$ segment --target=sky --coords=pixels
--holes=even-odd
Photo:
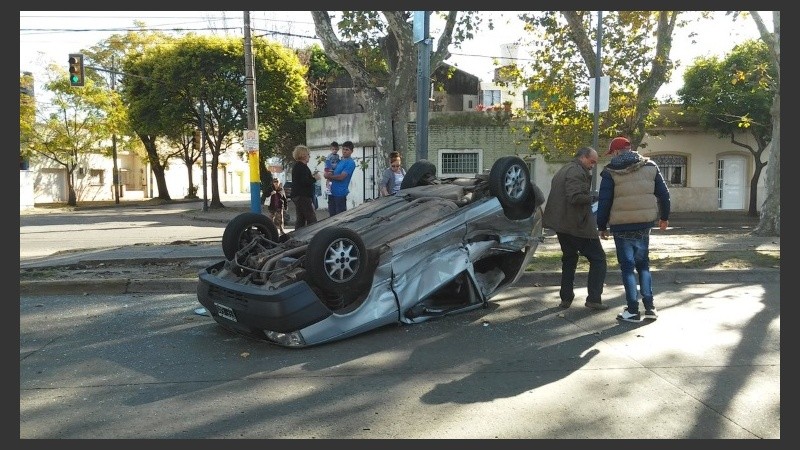
[[[165,30],[182,29],[199,33],[214,28],[213,34],[243,37],[244,11],[20,11],[20,72],[33,72],[36,82],[36,93],[42,94],[46,66],[51,63],[61,64],[66,71],[68,54],[80,52],[113,34],[122,34],[133,26],[135,19],[144,22],[148,28]],[[672,59],[682,65],[675,72],[671,82],[663,85],[656,96],[660,99],[673,95],[681,87],[683,69],[699,56],[722,56],[735,45],[745,40],[758,38],[758,31],[752,18],[739,19],[734,22],[722,12],[717,12],[714,19],[692,28],[695,36],[689,39],[687,31],[676,30],[673,40]],[[482,32],[477,39],[466,43],[459,49],[451,47],[452,56],[447,62],[486,81],[491,81],[494,70],[493,59],[510,55],[502,51],[503,44],[511,44],[519,41],[522,26],[514,11],[490,11],[496,23],[495,30]],[[308,11],[250,11],[251,36],[265,35],[291,47],[302,47],[316,42],[313,21]],[[526,58],[525,49],[521,48],[516,55],[523,65]],[[771,28],[771,12],[763,11],[762,17]],[[432,20],[430,29],[432,38],[438,33],[437,25]]]

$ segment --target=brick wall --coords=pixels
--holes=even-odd
[[[484,169],[489,169],[494,161],[500,157],[510,155],[529,155],[526,141],[520,132],[515,134],[508,126],[490,126],[476,127],[472,126],[430,125],[428,133],[428,159],[435,162],[439,149],[483,149]],[[409,146],[404,157],[404,166],[409,167],[416,159],[416,123],[408,123]]]

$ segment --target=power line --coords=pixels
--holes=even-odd
[[[472,57],[482,58],[511,60],[520,61],[535,61],[535,58],[525,58],[505,56],[499,56],[483,55],[473,54],[454,52],[450,52],[451,55],[459,56]]]
[[[277,31],[262,29],[252,29],[259,32],[264,34],[253,35],[256,37],[263,37],[267,35],[279,35],[314,40],[320,40],[316,35],[313,36],[303,35],[292,33]]]
[[[163,31],[181,32],[200,31],[218,31],[237,30],[242,28],[240,27],[215,27],[189,28],[185,27],[177,28],[151,28],[129,27],[120,27],[116,28],[83,28],[85,29],[65,28],[32,28],[20,29],[21,34],[24,32],[61,33],[68,32],[134,32],[138,31],[142,32]]]
[[[171,32],[177,33],[186,32],[195,32],[228,31],[240,30],[242,27],[207,27],[189,28],[185,27],[177,28],[161,28],[120,27],[116,28],[85,28],[81,29],[71,28],[21,28],[20,33],[56,33],[79,32]],[[254,37],[263,37],[273,35],[277,35],[312,40],[320,40],[316,35],[301,34],[253,27],[252,30],[257,33]],[[494,59],[503,59],[519,61],[534,61],[534,58],[526,58],[490,55],[485,55],[455,52],[450,52],[451,55],[458,56],[483,58]],[[295,23],[301,22],[283,21],[274,20],[278,22]]]
[[[78,18],[103,20],[124,19],[138,20],[144,24],[146,20],[171,19],[176,19],[176,23],[151,26],[131,26],[94,28],[90,27],[82,28],[20,28],[20,34],[28,36],[61,35],[65,33],[115,33],[138,32],[158,32],[179,34],[193,32],[199,33],[212,32],[233,32],[244,29],[239,26],[227,26],[223,27],[209,26],[189,26],[203,22],[208,23],[219,22],[226,23],[230,21],[230,17],[210,17],[188,21],[179,22],[180,19],[186,19],[186,17],[165,15],[159,16],[149,16],[141,19],[137,19],[126,16],[56,16],[34,15],[22,15],[19,17],[27,19],[42,18],[62,20]],[[252,27],[255,37],[270,37],[281,36],[285,38],[295,38],[313,41],[319,41],[312,27],[312,33],[292,32],[275,30],[271,25]],[[314,26],[313,22],[307,22],[283,19],[273,19],[266,17],[252,17],[251,20],[260,24],[282,24],[284,28]],[[487,55],[458,52],[451,52],[452,56],[479,58],[494,60],[498,59],[525,62],[534,61],[534,58],[526,58],[492,55]]]

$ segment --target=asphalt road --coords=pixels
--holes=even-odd
[[[143,244],[166,244],[184,242],[219,242],[226,226],[224,222],[202,220],[193,220],[190,215],[195,212],[202,213],[202,201],[151,206],[132,206],[124,205],[117,207],[66,209],[47,209],[39,208],[35,211],[20,212],[20,261],[44,257],[62,252],[86,251],[95,249]],[[231,209],[239,208],[243,201],[231,202]]]
[[[614,320],[622,305],[622,286],[607,286],[612,309],[598,312],[577,305],[565,311],[558,308],[557,286],[517,286],[493,300],[488,308],[413,325],[389,326],[338,342],[305,349],[288,349],[229,333],[210,318],[192,313],[198,303],[194,294],[62,295],[20,297],[20,439],[415,439],[777,439],[781,438],[780,357],[780,280],[758,283],[661,284],[657,298],[659,320],[634,324]]]

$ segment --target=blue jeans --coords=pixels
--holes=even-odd
[[[635,314],[638,310],[638,296],[641,291],[645,309],[652,309],[654,304],[651,273],[649,267],[649,244],[650,228],[642,230],[615,232],[614,237],[617,258],[621,271],[622,280],[624,287],[628,311]],[[634,270],[638,273],[638,284],[640,291],[637,291],[637,277]]]
[[[604,288],[604,282],[607,270],[606,255],[599,238],[593,239],[578,237],[565,233],[557,232],[557,236],[562,252],[562,265],[560,295],[561,301],[572,301],[574,297],[574,281],[579,255],[583,255],[589,262],[589,270],[587,284],[587,294],[586,302],[601,303],[601,298]]]
[[[329,216],[333,216],[342,212],[346,211],[347,207],[347,196],[336,196],[330,195],[328,198]]]

